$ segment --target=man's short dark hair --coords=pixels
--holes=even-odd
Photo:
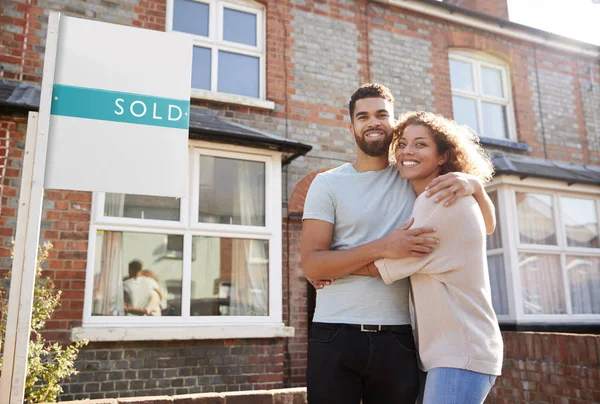
[[[355,105],[358,100],[369,98],[382,98],[388,101],[393,104],[394,102],[394,98],[389,89],[382,85],[374,83],[368,83],[360,86],[354,93],[351,97],[349,104],[349,110],[351,121],[353,121],[353,117],[355,109]]]
[[[135,276],[138,272],[142,270],[143,265],[141,261],[136,259],[133,260],[128,263],[128,270],[131,277]]]

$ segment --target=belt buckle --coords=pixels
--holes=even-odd
[[[381,325],[373,326],[366,325],[368,326],[366,327],[377,327],[377,329],[369,329],[365,328],[365,325],[361,324],[361,329],[360,327],[361,332],[376,332],[381,331]]]

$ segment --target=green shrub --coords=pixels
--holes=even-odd
[[[32,338],[29,343],[27,365],[27,372],[24,403],[55,402],[62,389],[59,383],[73,375],[78,373],[74,366],[74,363],[80,348],[87,345],[88,341],[83,341],[64,347],[56,343],[50,344],[42,337],[41,332],[47,322],[60,302],[61,291],[55,289],[55,286],[51,279],[42,277],[42,264],[48,257],[49,250],[53,247],[50,243],[45,243],[39,250],[36,266],[36,280],[34,290],[34,296],[32,312],[31,327]],[[8,306],[8,291],[10,276],[10,272],[0,284],[0,351],[2,351],[4,344]],[[2,358],[0,358],[0,372],[2,369]]]

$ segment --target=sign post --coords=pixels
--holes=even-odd
[[[0,403],[19,404],[23,402],[38,247],[44,188],[180,197],[184,197],[187,174],[187,152],[192,54],[192,40],[184,35],[145,30],[73,18],[52,11],[49,16],[39,113],[30,113],[28,123],[19,203],[2,370],[0,381]]]

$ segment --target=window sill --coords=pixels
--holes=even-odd
[[[294,327],[289,327],[282,324],[253,324],[251,325],[218,325],[187,327],[175,327],[166,325],[162,327],[83,327],[73,328],[71,332],[71,341],[80,341],[86,339],[90,341],[136,341],[165,340],[189,340],[222,339],[269,338],[277,338],[294,337]]]
[[[256,98],[224,93],[218,93],[204,90],[192,89],[191,94],[192,99],[198,99],[214,101],[232,104],[235,104],[264,109],[271,110],[275,110],[275,103],[267,100],[263,100]]]
[[[522,143],[503,139],[492,138],[486,137],[480,137],[480,143],[485,146],[494,146],[509,150],[516,151],[528,151],[529,147],[526,143]]]

